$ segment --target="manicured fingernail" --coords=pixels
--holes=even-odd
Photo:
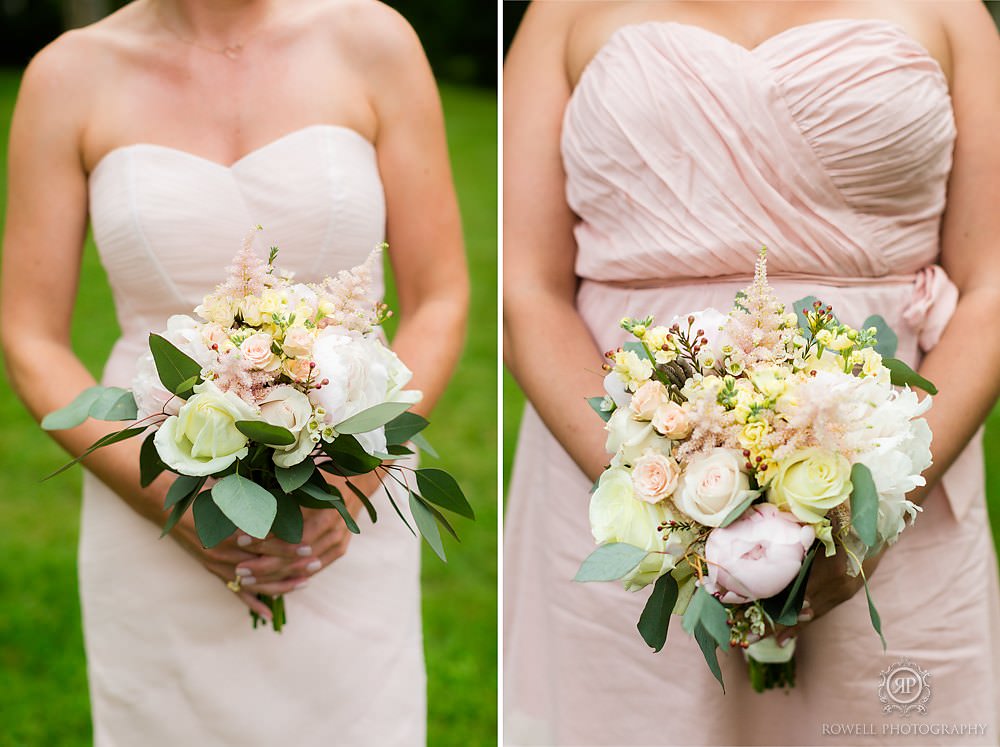
[[[309,582],[307,581],[309,580],[304,580],[296,585],[293,589],[300,589],[307,586]]]
[[[252,576],[248,576],[243,578],[242,584],[247,585],[252,585],[256,584],[256,578]]]
[[[240,534],[237,539],[237,544],[242,547],[245,547],[251,544],[253,540],[250,536],[245,534]]]
[[[307,572],[313,573],[321,569],[322,565],[321,560],[315,560],[310,562],[306,567]]]
[[[312,555],[312,550],[311,546],[305,545],[297,548],[296,553],[301,557],[306,557]]]
[[[237,576],[244,577],[249,577],[252,573],[250,569],[246,568],[236,568],[235,572]]]

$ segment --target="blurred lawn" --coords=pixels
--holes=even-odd
[[[461,546],[446,540],[450,563],[444,566],[425,546],[423,563],[424,633],[428,673],[429,745],[495,745],[496,735],[496,523],[496,96],[486,90],[448,88],[443,91],[450,146],[464,223],[473,289],[469,342],[452,386],[438,407],[428,435],[476,508],[477,522],[460,521]],[[76,549],[81,471],[77,468],[43,484],[38,479],[64,460],[61,451],[38,429],[0,376],[0,595],[6,610],[0,617],[1,744],[34,747],[76,746],[90,744],[90,724],[76,582]],[[106,281],[92,244],[87,244],[76,319],[88,319],[87,328],[74,328],[74,348],[96,377],[118,333]],[[0,175],[6,175],[7,130],[20,75],[0,70]],[[5,202],[6,177],[0,185],[0,205]]]

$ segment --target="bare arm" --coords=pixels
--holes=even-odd
[[[551,3],[530,6],[510,49],[504,69],[504,103],[503,194],[505,362],[547,426],[589,478],[596,479],[607,462],[603,434],[585,400],[600,392],[601,380],[593,374],[603,363],[602,355],[575,307],[577,281],[574,271],[576,248],[572,232],[574,217],[564,198],[565,179],[559,147],[562,116],[571,91],[565,72],[565,41],[569,28],[573,4]],[[559,366],[558,376],[553,376],[553,365]]]

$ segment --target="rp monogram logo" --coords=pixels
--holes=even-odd
[[[878,691],[880,701],[883,705],[883,712],[887,714],[897,712],[901,715],[906,716],[913,712],[926,713],[931,694],[931,690],[928,680],[931,674],[905,658],[881,673]]]

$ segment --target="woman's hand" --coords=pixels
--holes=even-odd
[[[257,540],[238,532],[237,547],[253,555],[240,563],[234,571],[241,577],[243,587],[257,593],[272,595],[284,594],[307,585],[309,578],[328,566],[345,554],[352,536],[339,512],[332,509],[303,509],[304,520],[302,541],[295,545],[273,537]],[[356,517],[362,509],[362,504],[346,486],[343,479],[328,477],[328,481],[340,489],[351,515]],[[380,482],[374,473],[351,479],[354,485],[367,495],[378,489]]]

